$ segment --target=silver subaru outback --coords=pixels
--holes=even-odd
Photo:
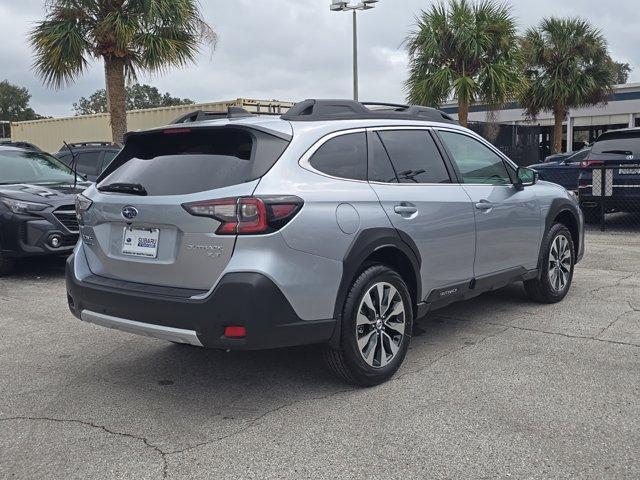
[[[534,171],[517,166],[497,149],[438,110],[423,107],[330,100],[306,100],[280,117],[255,116],[235,107],[222,114],[196,112],[167,127],[130,133],[122,150],[92,186],[76,199],[81,238],[67,266],[68,303],[72,313],[83,321],[177,343],[221,349],[262,349],[315,344],[324,344],[329,366],[348,382],[372,386],[390,378],[403,362],[411,339],[413,321],[438,308],[521,280],[533,300],[549,303],[562,301],[571,285],[574,266],[584,255],[583,217],[574,198],[563,187],[538,180]]]

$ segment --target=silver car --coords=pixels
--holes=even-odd
[[[574,266],[584,253],[583,218],[575,199],[562,186],[539,181],[534,171],[516,166],[497,149],[438,110],[423,107],[381,104],[375,105],[342,100],[306,100],[280,117],[255,116],[234,107],[223,114],[197,112],[170,126],[128,134],[124,148],[90,188],[78,197],[76,206],[81,236],[67,269],[68,302],[72,313],[83,321],[177,343],[223,349],[263,349],[312,344],[325,344],[329,367],[346,380],[359,385],[374,385],[389,379],[401,365],[410,343],[413,321],[436,309],[521,280],[533,300],[550,303],[561,301],[570,289]]]

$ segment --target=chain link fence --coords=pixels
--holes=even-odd
[[[591,167],[581,169],[578,180],[578,191],[580,203],[587,223],[598,227],[602,231],[616,231],[632,233],[640,233],[640,164],[630,165]]]

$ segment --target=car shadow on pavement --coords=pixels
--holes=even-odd
[[[63,278],[65,273],[65,268],[67,256],[44,256],[42,257],[32,257],[18,260],[14,269],[8,277],[14,279],[48,279]]]

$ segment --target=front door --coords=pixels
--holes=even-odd
[[[427,298],[432,292],[468,282],[473,278],[473,265],[475,253],[475,232],[473,207],[468,196],[460,185],[452,182],[452,177],[429,130],[425,129],[382,128],[369,131],[369,180],[393,226],[416,244],[422,259],[421,274],[423,298]]]
[[[450,130],[439,130],[438,134],[458,169],[463,188],[471,199],[474,208],[476,221],[476,254],[474,272],[476,278],[520,267],[530,270],[537,267],[542,230],[541,210],[533,188],[517,189],[513,184],[515,180],[515,170],[502,157],[486,144],[464,133]]]

